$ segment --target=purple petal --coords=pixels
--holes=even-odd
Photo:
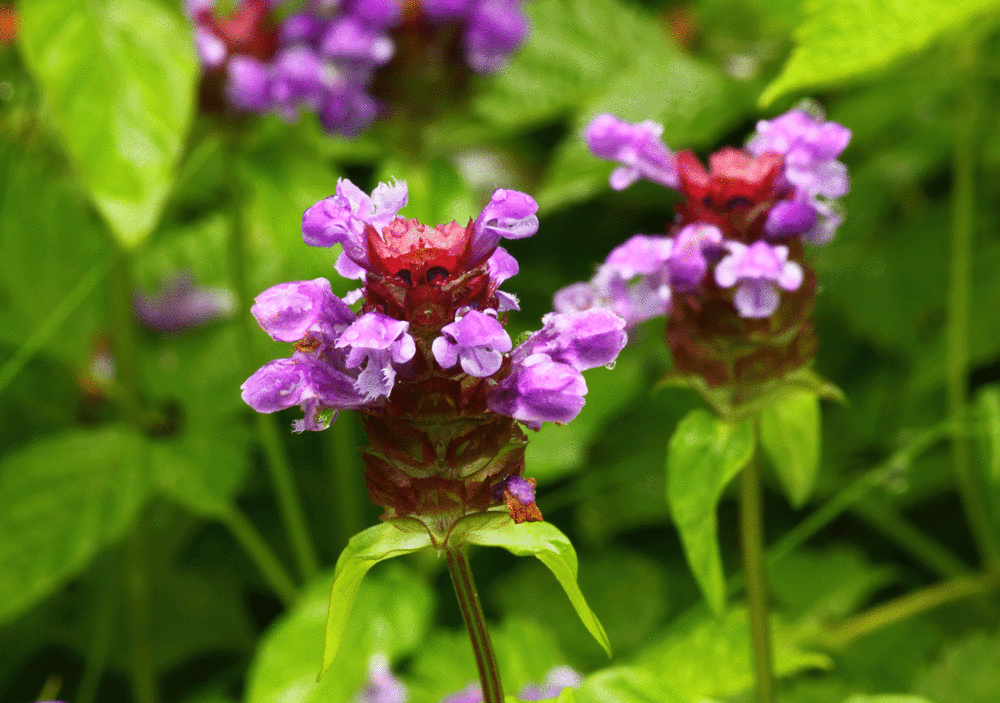
[[[500,70],[510,54],[524,41],[530,30],[527,18],[521,11],[519,2],[512,2],[508,0],[479,0],[470,13],[464,39],[466,60],[472,69],[480,73],[494,73]]]
[[[543,328],[519,345],[512,358],[515,363],[521,363],[531,355],[544,354],[554,361],[566,364],[579,371],[607,365],[612,363],[626,343],[625,320],[610,310],[597,308],[569,314],[549,313],[543,317]]]
[[[611,251],[605,261],[605,265],[615,269],[621,277],[627,280],[639,275],[646,275],[654,273],[660,270],[671,255],[672,245],[672,239],[662,236],[640,235],[632,237]]]
[[[345,303],[332,293],[331,286],[327,279],[319,278],[314,280],[284,283],[272,287],[257,296],[251,310],[261,327],[276,341],[295,342],[305,338],[310,331],[328,335],[337,326],[349,324],[355,316]]]
[[[241,397],[248,405],[258,412],[271,413],[298,405],[307,391],[307,382],[308,368],[292,359],[275,359],[259,369],[243,383]]]
[[[471,268],[477,266],[493,254],[501,238],[518,239],[529,237],[535,234],[538,228],[537,204],[531,196],[518,191],[497,189],[476,220],[474,225],[468,263]]]
[[[775,204],[768,213],[764,227],[766,235],[773,238],[802,235],[813,228],[817,219],[817,211],[808,201],[801,199],[786,201],[781,201]]]
[[[733,302],[741,317],[748,318],[767,318],[776,311],[780,301],[780,297],[773,282],[765,279],[745,279],[735,291]]]
[[[454,322],[443,327],[441,336],[437,337],[432,344],[432,352],[436,360],[442,368],[450,368],[460,362],[464,372],[472,376],[483,378],[490,376],[498,371],[502,362],[503,352],[511,351],[512,343],[509,336],[495,317],[472,309]]]
[[[578,415],[585,402],[583,397],[587,391],[586,384],[581,373],[567,364],[549,361],[541,361],[530,366],[517,368],[495,388],[488,400],[489,408],[499,414],[514,418],[534,428],[540,427],[542,422],[568,423]]]
[[[721,231],[715,226],[699,222],[684,226],[674,238],[668,261],[670,285],[672,289],[680,291],[692,291],[697,289],[707,272],[709,264],[706,254],[708,250],[721,247],[723,236]]]
[[[261,112],[269,110],[271,106],[271,82],[268,66],[256,59],[244,56],[234,56],[228,64],[227,71],[228,78],[225,89],[228,98],[237,108],[250,111]]]
[[[516,259],[511,255],[502,247],[497,247],[487,261],[487,266],[490,278],[494,285],[498,286],[519,272],[519,265]]]
[[[601,114],[594,118],[584,132],[584,138],[591,152],[600,159],[619,162],[623,165],[613,172],[609,182],[614,190],[622,190],[641,178],[672,188],[678,188],[676,161],[673,152],[660,140],[663,130],[663,126],[650,120],[633,125],[611,114]]]

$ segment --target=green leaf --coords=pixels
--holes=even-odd
[[[154,230],[172,182],[194,106],[197,65],[189,24],[178,11],[171,11],[155,0],[22,0],[18,7],[22,22],[19,40],[57,128],[93,200],[120,244],[134,249]]]
[[[146,444],[143,437],[128,429],[114,427],[98,430],[79,430],[43,439],[9,455],[0,464],[0,621],[5,621],[28,608],[84,568],[101,549],[119,539],[130,529],[152,491],[146,466]]]
[[[654,703],[687,703],[686,699],[667,686],[665,680],[644,669],[637,667],[614,667],[599,672],[586,678],[582,686],[576,693],[577,703]]]
[[[691,701],[732,696],[753,686],[753,668],[751,658],[750,633],[746,607],[742,605],[730,609],[720,618],[701,608],[673,622],[663,641],[645,651],[638,663],[664,681],[669,681],[673,689]],[[832,668],[833,663],[826,655],[806,650],[801,643],[816,635],[814,626],[790,626],[776,618],[772,618],[773,666],[776,677],[784,677],[807,670]]]
[[[753,422],[749,419],[735,425],[727,423],[705,410],[697,409],[690,412],[678,425],[670,441],[667,458],[667,498],[673,519],[679,531],[689,565],[708,603],[714,612],[721,613],[725,606],[725,585],[717,533],[716,507],[726,486],[753,457],[755,442]]]
[[[528,40],[502,72],[484,82],[481,94],[474,99],[473,110],[485,120],[506,129],[526,128],[567,114],[630,66],[642,52],[660,50],[666,47],[666,34],[651,14],[615,0],[538,0],[524,6],[533,26]]]
[[[898,694],[883,694],[873,695],[859,694],[846,699],[843,703],[932,703],[929,700],[921,696]]]
[[[788,93],[849,82],[886,67],[903,57],[921,50],[943,34],[951,31],[996,8],[998,0],[953,0],[949,2],[937,2],[933,0],[899,0],[895,2],[872,2],[868,0],[816,0],[806,5],[808,17],[795,33],[797,45],[782,72],[765,90],[758,101],[763,108]]]
[[[789,388],[775,395],[770,402],[763,407],[760,413],[760,439],[762,447],[776,471],[792,507],[801,508],[812,493],[817,477],[819,466],[821,435],[821,420],[818,395],[810,390]]]
[[[517,556],[535,556],[552,572],[570,600],[578,616],[591,634],[611,657],[611,645],[605,630],[587,603],[577,583],[577,559],[575,551],[569,539],[551,523],[541,522],[515,524],[508,518],[503,521],[490,523],[483,528],[457,531],[462,522],[457,523],[451,538],[482,546],[502,547]]]
[[[996,675],[1000,667],[1000,633],[986,634],[982,632],[975,632],[943,647],[937,660],[917,675],[912,687],[912,691],[926,696],[935,703],[994,703],[1000,699],[1000,678]]]
[[[424,648],[433,615],[434,593],[426,580],[401,565],[392,563],[361,584],[357,600],[343,634],[343,645],[333,662],[333,670],[318,682],[316,675],[322,659],[321,648],[327,616],[328,595],[334,578],[332,572],[323,575],[308,587],[294,606],[269,628],[259,644],[247,678],[245,703],[351,703],[364,683],[371,656],[380,653],[393,660]]]
[[[354,536],[339,557],[329,598],[329,611],[326,623],[325,639],[320,677],[328,670],[337,656],[358,590],[366,573],[378,562],[431,546],[431,538],[425,527],[416,520],[399,519],[373,526]]]

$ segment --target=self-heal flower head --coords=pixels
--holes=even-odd
[[[394,365],[408,362],[415,353],[415,344],[412,336],[407,333],[409,323],[377,313],[366,313],[344,330],[335,344],[337,348],[349,349],[345,363],[348,368],[358,368],[365,362],[365,368],[358,377],[358,389],[364,393],[368,402],[380,397],[389,395],[393,387],[396,375]]]
[[[609,114],[602,114],[594,118],[584,133],[584,138],[592,153],[601,159],[618,162],[623,165],[613,171],[610,178],[611,187],[616,190],[622,190],[641,179],[645,179],[672,188],[678,187],[676,160],[674,154],[661,141],[663,126],[649,120],[634,125]]]
[[[798,263],[788,260],[789,249],[784,246],[773,246],[761,240],[748,247],[740,243],[729,241],[726,246],[730,254],[721,260],[715,270],[715,279],[719,286],[728,288],[739,285],[734,295],[733,301],[740,316],[747,318],[766,318],[774,313],[780,303],[778,287],[790,292],[798,289],[803,280],[803,269]]]
[[[452,368],[459,362],[464,372],[472,376],[482,378],[491,376],[499,370],[503,357],[503,352],[509,352],[512,347],[511,339],[495,316],[475,310],[471,310],[456,318],[456,321],[443,327],[440,336],[433,341],[432,349],[435,360],[444,368]]]

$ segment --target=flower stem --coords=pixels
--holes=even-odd
[[[160,699],[149,627],[149,591],[150,585],[146,551],[147,530],[143,516],[131,536],[126,540],[124,560],[124,586],[129,617],[130,639],[130,664],[129,669],[133,701],[137,703],[159,703]]]
[[[955,147],[953,158],[951,261],[948,296],[946,337],[947,341],[946,380],[949,416],[960,430],[965,428],[969,369],[969,305],[971,282],[972,252],[976,210],[975,188],[977,139],[977,125],[983,102],[974,80],[978,37],[966,38],[960,45],[956,63],[958,78],[965,81],[960,90],[955,126]],[[975,477],[970,459],[969,442],[964,432],[958,430],[952,440],[952,455],[956,480],[968,522],[984,563],[989,569],[1000,570],[1000,541],[990,522],[989,515]]]
[[[109,584],[110,570],[109,565],[104,565],[98,570],[101,576],[94,619],[94,627],[87,650],[87,655],[77,692],[73,699],[75,703],[94,703],[103,673],[107,663],[118,607],[116,596],[120,591]]]
[[[828,632],[824,639],[824,643],[834,649],[843,648],[856,639],[882,628],[902,621],[950,602],[986,594],[1000,586],[1000,574],[993,572],[962,576],[939,583],[876,606],[847,620]]]
[[[251,521],[234,503],[219,517],[254,563],[274,593],[286,607],[296,601],[297,589],[290,575]]]
[[[769,605],[767,591],[762,506],[760,465],[756,452],[741,473],[739,500],[739,519],[743,564],[746,577],[746,588],[755,678],[758,703],[775,703],[775,687],[773,671]]]
[[[462,614],[469,633],[476,662],[483,694],[483,703],[505,703],[498,667],[478,594],[468,562],[464,547],[445,549],[446,558]]]
[[[293,472],[284,452],[284,448],[273,417],[269,415],[258,414],[256,419],[257,433],[263,447],[266,461],[277,497],[284,525],[301,575],[307,582],[319,573],[319,563],[296,487]],[[237,146],[234,139],[229,143],[228,164],[228,174],[231,198],[231,231],[229,251],[230,265],[243,337],[244,365],[247,376],[254,371],[254,331],[250,313],[248,284],[246,272],[246,247],[243,214],[241,206],[243,196],[237,168]]]

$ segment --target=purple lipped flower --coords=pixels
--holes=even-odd
[[[394,45],[391,39],[376,28],[355,17],[349,16],[342,16],[331,22],[325,32],[320,43],[321,52],[327,57],[348,60],[355,66],[371,68],[385,64],[393,57]]]
[[[512,361],[516,364],[522,364],[532,355],[545,355],[549,360],[566,364],[579,371],[612,364],[627,342],[624,319],[609,310],[598,308],[568,314],[550,313],[543,317],[543,327],[519,345],[512,355]]]
[[[722,253],[723,233],[713,225],[698,222],[685,226],[675,235],[667,262],[669,270],[669,280],[671,288],[676,291],[685,292],[696,290],[705,277],[709,267],[709,259],[707,255],[713,252]]]
[[[623,164],[613,171],[610,178],[610,186],[616,190],[622,190],[642,178],[670,188],[677,188],[679,183],[675,155],[661,140],[663,126],[650,120],[632,124],[609,114],[601,114],[594,118],[584,132],[584,138],[592,153],[602,159]]]
[[[396,25],[402,18],[403,3],[393,0],[347,0],[345,4],[348,13],[359,18],[369,25],[376,28],[385,29]]]
[[[261,328],[277,341],[296,342],[305,338],[310,333],[314,333],[321,339],[331,339],[353,322],[356,317],[344,301],[333,294],[329,281],[322,278],[312,280],[284,283],[273,286],[257,296],[251,310]]]
[[[480,683],[469,683],[463,690],[444,697],[440,703],[483,703],[484,699]]]
[[[294,121],[298,116],[298,111],[301,106],[305,106],[312,110],[316,110],[321,102],[324,90],[324,75],[325,67],[322,59],[309,45],[297,44],[281,50],[275,57],[272,66],[271,98],[278,113],[287,121]]]
[[[826,122],[801,110],[791,110],[770,121],[762,120],[757,123],[757,132],[747,143],[747,150],[754,156],[769,152],[785,155],[785,176],[791,184],[804,190],[811,195],[819,195],[829,198],[839,198],[846,194],[848,187],[846,168],[836,160],[849,143],[851,136],[850,130],[836,122]]]
[[[588,390],[583,375],[569,364],[551,361],[543,354],[526,357],[521,365],[515,366],[512,372],[494,389],[488,400],[489,407],[494,412],[511,417],[534,429],[540,429],[542,422],[568,423],[577,416],[585,403],[584,398]]]
[[[241,398],[255,410],[262,413],[272,413],[298,405],[305,411],[305,418],[294,423],[293,428],[295,432],[325,430],[336,416],[338,410],[358,407],[366,402],[365,397],[356,389],[356,379],[348,374],[304,351],[297,351],[289,358],[273,360],[259,369],[241,385]]]
[[[798,197],[792,200],[783,200],[775,204],[768,213],[765,221],[764,230],[766,235],[771,238],[778,238],[804,235],[812,230],[817,223],[818,217],[817,206],[810,202],[808,198]]]
[[[494,252],[487,261],[487,267],[492,285],[498,286],[519,272],[519,266],[515,258],[500,246]],[[498,289],[496,293],[499,303],[497,312],[501,313],[513,310],[521,310],[516,295]]]
[[[523,505],[527,506],[535,502],[535,485],[532,480],[528,480],[521,476],[514,475],[506,478],[503,482],[496,485],[492,489],[496,500],[501,500],[505,491],[507,492]]]
[[[578,688],[582,683],[583,679],[581,675],[569,666],[558,666],[549,671],[546,676],[543,685],[531,684],[524,686],[518,694],[517,698],[524,701],[542,701],[556,698],[566,688]]]
[[[501,238],[510,239],[519,239],[533,236],[538,231],[537,203],[530,195],[517,191],[502,189],[496,189],[491,196],[490,202],[485,206],[475,221],[468,259],[469,267],[475,266],[488,258],[496,249]]]
[[[424,0],[421,6],[424,16],[429,22],[438,23],[465,20],[475,4],[475,0]]]
[[[337,243],[342,244],[345,253],[358,265],[364,267],[368,262],[367,243],[364,236],[365,226],[370,225],[378,230],[389,224],[408,200],[406,181],[395,181],[391,184],[379,183],[370,197],[348,179],[339,178],[334,194],[308,208],[303,215],[303,240],[311,246],[330,247]]]
[[[235,297],[229,290],[221,288],[207,288],[196,285],[188,273],[180,273],[170,280],[156,296],[150,296],[137,292],[133,297],[133,310],[136,318],[142,326],[162,334],[172,334],[228,317],[233,313],[236,307]]]
[[[311,12],[302,12],[288,17],[279,29],[279,38],[282,43],[287,44],[301,43],[313,44],[320,39],[327,24],[326,20]]]
[[[271,93],[272,89],[270,68],[258,59],[246,56],[235,56],[228,62],[225,92],[227,97],[233,105],[242,110],[262,112],[268,110],[272,101]]]
[[[778,287],[793,292],[803,283],[803,269],[798,263],[788,260],[789,249],[784,246],[774,246],[760,240],[749,246],[728,240],[725,244],[730,254],[721,260],[715,270],[716,283],[724,289],[739,284],[732,300],[742,318],[766,318],[774,313],[780,303]]]
[[[495,311],[482,312],[474,310],[469,310],[441,329],[441,336],[435,338],[432,344],[432,351],[435,359],[442,368],[452,368],[459,362],[463,371],[471,376],[482,378],[491,376],[499,370],[503,359],[503,353],[512,350],[512,341],[497,318]]]
[[[365,394],[366,403],[390,394],[394,384],[396,373],[394,365],[402,364],[413,358],[416,349],[414,339],[407,331],[410,323],[391,318],[380,313],[367,313],[359,318],[342,332],[335,344],[336,348],[349,349],[345,363],[348,368],[357,368],[366,363],[357,380],[357,388]]]
[[[406,688],[401,681],[394,676],[391,670],[388,659],[383,655],[379,654],[372,657],[369,664],[367,681],[365,685],[355,698],[353,703],[406,703],[408,696]]]
[[[517,0],[478,0],[468,13],[466,30],[463,38],[467,63],[475,71],[481,73],[495,73],[501,69],[509,56],[525,39],[531,29],[527,19],[521,10],[521,2]]]

